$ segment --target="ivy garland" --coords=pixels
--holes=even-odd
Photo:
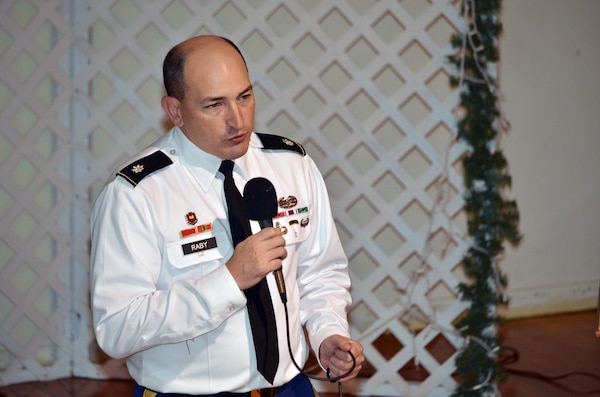
[[[461,116],[457,123],[458,139],[467,144],[468,150],[463,160],[465,191],[465,210],[467,214],[468,231],[472,244],[463,258],[462,266],[471,284],[461,283],[458,288],[461,300],[470,302],[470,306],[465,315],[461,317],[456,325],[465,341],[465,345],[455,360],[459,384],[452,396],[463,397],[493,395],[498,381],[504,380],[505,376],[497,358],[502,352],[501,340],[497,335],[496,329],[503,319],[497,312],[497,305],[507,304],[504,293],[507,283],[506,276],[497,269],[497,261],[504,252],[504,243],[518,244],[521,238],[518,228],[519,214],[516,202],[504,199],[502,192],[511,186],[511,178],[507,170],[507,162],[503,154],[497,147],[498,129],[502,128],[495,78],[491,75],[499,58],[498,39],[502,27],[498,17],[501,0],[463,0],[462,11],[469,28],[467,33],[454,35],[451,40],[452,47],[458,50],[448,59],[460,72],[459,76],[451,78],[451,85],[460,89],[460,106]]]

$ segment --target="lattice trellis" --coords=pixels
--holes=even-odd
[[[68,114],[71,86],[68,69],[68,57],[70,45],[69,9],[61,9],[59,1],[50,1],[37,4],[28,2],[2,1],[0,5],[0,59],[2,63],[0,85],[0,128],[2,133],[0,137],[0,216],[2,224],[0,247],[1,290],[0,295],[0,378],[3,383],[62,376],[70,366],[72,348],[67,320],[71,309],[70,267],[71,245],[70,206],[72,191],[70,180],[70,135]]]
[[[351,383],[344,389],[355,394],[424,396],[453,390],[454,355],[461,342],[452,332],[452,322],[465,310],[453,292],[462,274],[458,266],[465,247],[459,236],[464,234],[459,161],[463,149],[452,144],[456,95],[449,87],[445,57],[450,50],[449,37],[460,25],[457,1],[428,0],[264,1],[104,0],[84,2],[16,0],[0,2],[2,25],[0,32],[1,94],[0,193],[2,292],[0,296],[1,343],[0,370],[2,382],[67,375],[107,377],[124,375],[123,363],[103,356],[96,347],[91,333],[88,295],[89,216],[94,199],[116,165],[160,136],[168,125],[159,104],[162,91],[161,63],[171,45],[199,33],[226,35],[238,43],[246,55],[257,98],[257,130],[285,135],[302,142],[319,165],[330,191],[334,213],[351,266],[354,304],[350,313],[353,336],[364,344],[370,376]],[[72,354],[76,365],[68,367]]]

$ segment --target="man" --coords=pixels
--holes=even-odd
[[[232,394],[263,390],[263,395],[313,395],[310,383],[292,362],[288,348],[301,367],[310,353],[303,326],[321,365],[332,377],[345,376],[341,381],[352,380],[358,373],[364,360],[361,344],[349,338],[346,310],[350,302],[347,263],[333,221],[323,180],[315,165],[298,144],[286,139],[253,132],[255,102],[246,64],[238,48],[229,40],[213,36],[198,36],[176,46],[167,54],[163,70],[167,94],[160,103],[175,127],[132,160],[99,194],[92,216],[91,290],[94,327],[99,345],[110,357],[126,358],[129,371],[136,382],[135,396]],[[261,228],[255,220],[250,222],[253,234],[238,243],[232,240],[222,160],[234,160],[232,176],[240,192],[250,179],[263,176],[273,183],[280,206],[274,227]],[[270,289],[277,336],[278,357],[267,360],[276,368],[271,380],[258,367],[260,349],[255,348],[246,294],[264,280]],[[289,314],[289,339],[288,343],[285,309],[276,289],[273,272],[281,267],[284,276]]]

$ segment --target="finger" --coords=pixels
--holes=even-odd
[[[261,242],[266,249],[284,248],[286,243],[285,244],[285,240],[282,236],[278,235],[274,235],[267,238],[264,238]]]
[[[352,361],[351,354],[349,353],[350,349],[341,349],[339,348],[335,350],[334,355],[335,357],[341,361],[347,362],[348,361]]]
[[[343,358],[335,357],[332,361],[332,366],[336,369],[336,373],[339,375],[343,375],[344,374],[351,369],[353,365],[353,361],[351,358],[351,356],[347,355],[348,356]]]
[[[286,248],[284,247],[279,247],[275,250],[276,252],[276,257],[283,261],[287,256],[288,253]]]
[[[270,227],[263,229],[259,232],[262,234],[267,238],[278,237],[282,237],[283,235],[281,229],[273,227]]]

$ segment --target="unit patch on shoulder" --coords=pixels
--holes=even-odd
[[[130,164],[116,174],[124,178],[135,187],[144,178],[152,173],[172,164],[172,160],[163,152],[159,150]]]
[[[306,155],[306,151],[300,143],[296,142],[284,137],[275,135],[260,133],[256,133],[263,143],[264,149],[273,150],[288,150],[296,152],[302,155]]]

